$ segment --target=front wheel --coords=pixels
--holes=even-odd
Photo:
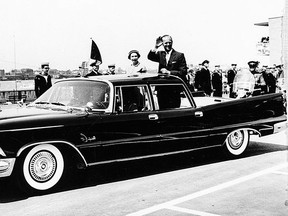
[[[228,135],[225,141],[225,147],[226,153],[231,156],[239,156],[244,153],[249,143],[250,137],[248,130],[244,130],[240,129],[232,132]]]
[[[61,153],[58,148],[52,145],[48,144],[40,145],[33,147],[24,158],[23,163],[19,165],[21,166],[20,175],[20,181],[25,184],[20,186],[31,191],[35,191],[39,192],[42,191],[46,191],[54,187],[59,182],[63,175],[64,169],[64,159]]]

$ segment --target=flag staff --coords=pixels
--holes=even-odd
[[[15,34],[13,35],[14,43],[14,72],[15,86],[15,90],[13,100],[14,104],[16,101],[17,86],[16,68],[16,45],[15,38]]]

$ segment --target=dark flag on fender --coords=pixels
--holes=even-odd
[[[102,60],[100,52],[96,44],[92,38],[92,40],[91,51],[90,58],[95,60],[96,64],[96,65],[100,65],[102,62]]]

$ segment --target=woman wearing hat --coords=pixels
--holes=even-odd
[[[131,50],[128,54],[128,59],[130,59],[132,63],[131,64],[127,69],[126,72],[128,74],[132,74],[143,73],[147,72],[147,71],[146,67],[139,62],[140,55],[139,51],[135,50]]]

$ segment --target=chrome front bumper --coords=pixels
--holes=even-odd
[[[0,178],[3,177],[5,177],[10,176],[13,170],[15,164],[15,160],[17,159],[13,158],[0,158]]]

